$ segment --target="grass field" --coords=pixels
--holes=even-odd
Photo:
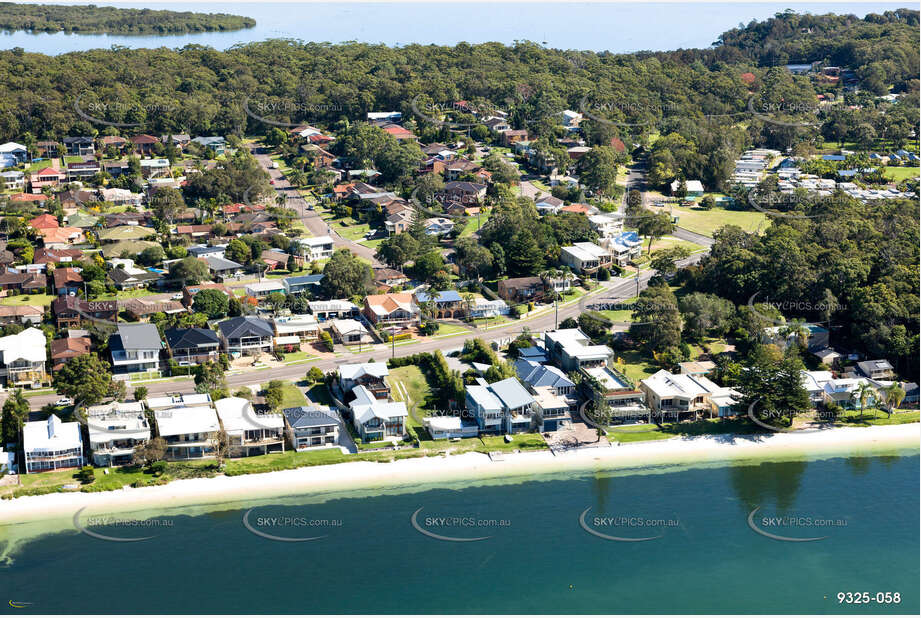
[[[283,398],[282,400],[281,409],[304,406],[308,403],[306,398],[299,388],[294,384],[290,382],[285,382],[283,386]],[[265,383],[261,386],[265,388]]]
[[[887,167],[884,175],[888,178],[893,180],[896,182],[900,182],[907,179],[918,178],[921,173],[921,168],[917,167]]]
[[[712,237],[715,230],[725,225],[736,225],[749,232],[753,232],[761,227],[766,227],[768,217],[763,213],[752,210],[730,210],[717,206],[710,210],[705,210],[698,207],[674,207],[661,209],[651,209],[657,212],[671,212],[678,217],[678,226],[696,233]]]

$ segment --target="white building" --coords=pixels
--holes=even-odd
[[[611,238],[618,235],[623,231],[624,223],[624,216],[615,213],[613,214],[600,214],[590,215],[588,218],[590,226],[596,231],[601,238]]]
[[[560,329],[553,331],[545,331],[544,336],[544,344],[550,359],[565,371],[573,371],[584,368],[606,365],[609,360],[613,358],[613,351],[605,345],[593,345],[591,339],[579,329]]]
[[[141,402],[133,402],[123,403],[113,402],[109,404],[87,407],[86,417],[93,463],[101,467],[127,465],[132,463],[135,448],[150,439],[151,431]]]
[[[296,337],[302,341],[315,340],[319,335],[319,324],[314,316],[309,314],[295,314],[289,316],[277,317],[273,319],[276,337]]]
[[[572,268],[577,272],[584,274],[591,274],[597,272],[599,268],[611,266],[612,260],[612,256],[610,252],[594,243],[588,242],[579,242],[569,246],[561,247],[560,259],[563,264]]]
[[[215,406],[220,423],[230,439],[230,456],[242,456],[259,455],[284,451],[284,420],[281,414],[257,414],[249,400],[241,397],[229,397],[215,401]]]
[[[278,280],[256,282],[245,285],[245,291],[247,295],[256,298],[264,298],[275,292],[285,293],[285,288],[282,282]]]
[[[74,422],[65,423],[53,413],[46,421],[25,422],[23,429],[23,444],[25,459],[26,472],[29,473],[84,466],[83,445],[80,423]]]
[[[661,370],[651,376],[640,381],[640,387],[646,396],[646,401],[652,411],[660,415],[678,418],[685,413],[696,415],[700,413],[707,413],[711,416],[729,416],[736,413],[734,407],[741,397],[740,393],[730,388],[721,387],[702,375],[680,374],[673,374],[665,370]]]
[[[167,442],[167,459],[174,460],[199,459],[214,456],[214,440],[221,427],[215,410],[210,406],[168,408],[156,410],[154,413],[159,435]]]
[[[405,419],[408,415],[405,403],[377,399],[373,393],[363,386],[359,385],[352,389],[353,399],[349,404],[353,419],[353,423],[362,440],[366,442],[379,441],[389,438],[402,439],[405,433]]]
[[[49,381],[45,365],[47,360],[46,337],[42,331],[34,327],[30,327],[17,334],[4,337],[0,337],[0,379],[7,387],[18,386],[26,386],[36,388]]]
[[[330,236],[320,236],[316,237],[305,238],[296,240],[297,245],[305,258],[310,261],[315,261],[330,258],[334,251],[334,242]]]

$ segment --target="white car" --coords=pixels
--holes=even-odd
[[[56,406],[66,406],[73,405],[74,401],[70,398],[66,397],[63,397],[59,399],[53,404]]]
[[[181,293],[176,293],[171,296],[171,300],[182,300],[183,298],[183,294]]]

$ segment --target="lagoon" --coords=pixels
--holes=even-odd
[[[460,42],[479,43],[497,41],[508,45],[527,40],[555,48],[630,53],[642,50],[662,51],[683,48],[704,48],[710,46],[722,32],[755,19],[763,19],[791,7],[799,12],[826,13],[851,13],[861,17],[871,12],[879,13],[910,5],[896,2],[828,4],[819,2],[691,3],[622,2],[618,3],[479,2],[475,3],[433,2],[390,3],[386,2],[263,2],[101,2],[92,4],[132,8],[149,8],[201,12],[223,12],[253,17],[258,22],[254,28],[239,31],[160,36],[0,33],[0,47],[55,55],[64,53],[116,46],[136,48],[163,47],[178,48],[189,44],[206,45],[223,51],[235,45],[273,38],[288,38],[317,42],[357,41],[393,45],[424,44],[454,45]]]

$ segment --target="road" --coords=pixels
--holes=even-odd
[[[688,241],[709,248],[715,243],[714,239],[710,237],[679,227],[676,227],[672,235],[677,238]]]
[[[334,246],[347,248],[355,254],[370,261],[374,267],[383,266],[375,257],[375,250],[343,237],[330,227],[299,193],[287,180],[280,170],[272,167],[273,162],[268,154],[254,154],[255,158],[270,176],[274,183],[273,187],[278,195],[284,196],[286,206],[296,211],[300,219],[313,237],[328,235],[333,239]]]
[[[619,209],[621,213],[625,212],[629,192],[634,189],[640,191],[642,198],[642,205],[645,206],[647,185],[646,182],[646,159],[639,159],[633,163],[633,165],[627,168],[626,184],[622,202]]]

